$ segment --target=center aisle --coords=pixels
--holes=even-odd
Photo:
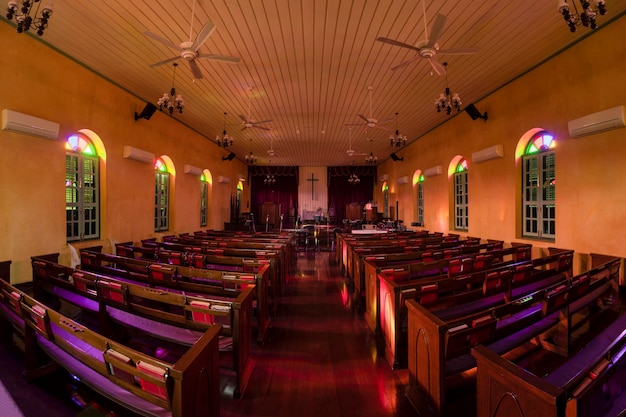
[[[254,348],[256,366],[243,399],[234,399],[222,395],[221,416],[273,416],[277,417],[308,416],[328,417],[371,416],[415,416],[416,412],[405,397],[404,388],[409,380],[407,370],[393,371],[382,357],[378,357],[374,338],[363,319],[342,305],[341,294],[343,278],[329,252],[298,254],[296,273],[289,275],[285,294],[280,298],[278,313],[272,320],[268,339],[265,344]]]

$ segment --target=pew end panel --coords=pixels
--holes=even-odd
[[[478,368],[477,377],[477,417],[535,417],[564,416],[555,412],[558,408],[563,410],[567,400],[565,391],[522,369],[482,346],[472,347],[472,354],[476,359]]]

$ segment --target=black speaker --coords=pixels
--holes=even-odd
[[[147,103],[146,105],[140,113],[135,112],[135,117],[134,115],[135,121],[136,121],[141,118],[148,120],[149,120],[157,109],[157,106],[151,103]]]
[[[487,120],[487,111],[483,114],[481,114],[479,110],[476,108],[474,104],[469,104],[465,109],[466,113],[470,116],[472,120],[481,119]]]
[[[403,157],[399,157],[395,154],[397,153],[394,153],[390,154],[390,156],[391,157],[393,161],[403,161]]]
[[[222,157],[223,162],[224,161],[226,160],[231,161],[235,158],[236,154],[232,152],[230,152],[228,156],[224,157]]]

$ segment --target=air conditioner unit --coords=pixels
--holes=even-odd
[[[478,163],[481,162],[497,158],[502,158],[504,155],[503,149],[503,145],[499,144],[500,145],[495,145],[488,148],[483,149],[476,152],[472,153],[472,162]]]
[[[202,169],[198,167],[196,167],[192,165],[185,164],[183,168],[184,168],[184,173],[193,175],[200,176],[202,173]]]
[[[217,182],[219,183],[226,184],[230,183],[230,178],[228,177],[222,176],[218,176],[217,178]]]
[[[615,107],[588,115],[583,117],[568,121],[568,129],[570,137],[575,138],[594,134],[626,126],[626,123],[624,111],[624,106],[620,105]]]
[[[438,165],[427,169],[424,171],[424,175],[427,177],[432,176],[439,175],[443,172],[442,170],[442,166],[440,165]]]
[[[48,139],[57,139],[59,133],[60,125],[57,123],[7,109],[2,109],[2,130],[10,131],[27,134]]]
[[[389,177],[388,174],[384,174],[379,177],[380,182],[382,182],[387,181]]]
[[[408,176],[404,176],[397,179],[397,183],[401,185],[403,184],[407,184],[411,181],[410,180]]]
[[[123,151],[123,158],[127,159],[131,159],[150,164],[154,163],[155,155],[152,153],[130,146],[124,146]]]

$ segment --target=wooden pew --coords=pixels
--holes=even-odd
[[[549,285],[562,274],[571,275],[573,251],[551,248],[551,255],[528,261],[524,261],[462,275],[456,276],[443,275],[413,279],[408,271],[394,272],[379,274],[379,302],[381,335],[385,343],[384,354],[393,369],[406,365],[407,352],[406,331],[407,312],[406,301],[413,298],[431,310],[440,310],[454,306],[454,312],[469,314],[475,310],[491,307],[524,296],[526,292],[534,291],[537,285],[544,286]]]
[[[365,298],[364,304],[365,308],[364,317],[371,330],[377,334],[380,330],[380,284],[379,275],[384,270],[406,270],[410,271],[410,265],[423,263],[421,251],[410,254],[395,254],[391,255],[377,254],[364,258]],[[511,247],[505,248],[501,247],[500,241],[494,241],[485,245],[485,252],[471,253],[439,262],[438,268],[447,270],[448,277],[453,277],[459,275],[466,275],[474,271],[481,271],[505,262],[510,263],[531,259],[532,244],[519,244],[513,243]]]
[[[2,287],[0,297],[0,314],[23,329],[26,368],[40,362],[41,351],[93,390],[136,414],[145,416],[198,417],[218,417],[220,408],[218,356],[218,339],[221,329],[219,325],[210,326],[194,344],[174,363],[165,362],[125,346],[101,335],[44,305],[7,283],[0,282]]]
[[[224,283],[224,275],[223,271],[158,263],[155,261],[151,261],[86,251],[81,251],[81,269],[92,272],[144,283],[154,287],[166,287],[182,291],[192,292],[200,295],[213,296],[231,297],[234,289],[226,287],[241,279],[240,284],[245,285],[251,281],[255,282],[255,300],[256,320],[258,327],[257,341],[262,344],[265,340],[270,326],[268,293],[269,271],[269,264],[257,263],[250,264],[246,272],[225,271],[228,273],[228,283]]]
[[[626,392],[623,388],[623,382],[626,371],[626,315],[622,314],[619,318],[605,328],[583,349],[545,377],[528,371],[483,346],[476,346],[471,350],[477,364],[477,417],[501,417],[531,415],[539,417],[563,416],[570,417],[595,417],[623,415],[626,405]]]
[[[604,303],[606,297],[616,296],[620,260],[615,259],[572,278],[568,278],[543,290],[543,296],[537,295],[541,303],[528,302],[527,298],[512,301],[494,309],[515,308],[519,305],[528,305],[527,309],[520,310],[508,317],[499,317],[490,311],[483,316],[487,320],[477,320],[477,324],[462,318],[444,321],[414,300],[408,300],[409,384],[407,388],[407,396],[422,416],[445,414],[446,394],[450,382],[456,378],[467,381],[473,381],[472,375],[476,363],[469,350],[474,346],[481,343],[499,355],[503,355],[531,340],[536,340],[544,348],[553,349],[558,342],[559,351],[570,354],[581,347],[570,338],[577,323],[573,319],[574,313],[582,313],[586,307]],[[551,338],[555,328],[564,336],[559,340]],[[586,318],[594,317],[587,313]]]
[[[251,357],[251,344],[252,302],[255,286],[248,281],[247,287],[238,292],[221,292],[220,296],[194,295],[170,291],[162,287],[156,288],[89,272],[82,270],[77,270],[33,257],[33,281],[36,285],[35,296],[43,301],[52,297],[62,299],[83,309],[99,315],[100,327],[108,336],[111,320],[130,326],[134,323],[145,332],[161,339],[185,345],[192,345],[199,336],[199,331],[214,323],[222,325],[225,335],[232,338],[233,364],[236,379],[233,394],[237,399],[242,396],[248,383],[255,363]],[[162,325],[161,322],[185,328],[184,332],[178,332],[170,326]],[[205,321],[191,320],[195,316],[209,317]],[[141,316],[152,321],[148,322],[139,320],[135,316]],[[234,279],[234,284],[241,284],[238,280]],[[172,334],[168,340],[168,333]]]
[[[240,249],[234,248],[215,248],[199,245],[195,246],[169,242],[150,242],[156,248],[187,253],[195,253],[215,256],[236,257],[246,259],[254,259],[268,261],[270,265],[270,296],[272,300],[276,300],[281,290],[286,286],[286,271],[280,268],[280,252],[273,250]]]

